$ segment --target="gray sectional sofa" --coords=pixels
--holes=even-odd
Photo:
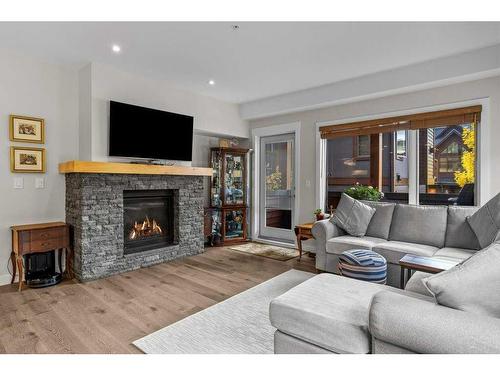
[[[388,285],[381,285],[352,279],[329,273],[322,273],[293,288],[270,303],[270,320],[275,329],[275,353],[282,353],[460,353],[500,353],[500,318],[452,308],[437,304],[435,298],[424,285],[422,280],[430,275],[416,271],[407,284],[405,290]],[[328,220],[317,222],[312,229],[317,243],[316,265],[319,270],[337,272],[338,256],[342,251],[355,248],[373,249],[388,259],[388,280],[391,285],[399,285],[400,268],[397,262],[407,253],[461,260],[466,259],[478,251],[479,241],[465,219],[478,208],[450,206],[414,206],[385,203],[364,202],[378,209],[370,222],[366,237],[354,237],[347,235]],[[500,243],[497,235],[497,241],[487,247],[500,253]],[[499,285],[497,276],[491,287],[495,288]]]
[[[476,252],[480,248],[476,236],[466,221],[466,217],[471,215],[479,208],[460,206],[420,206],[390,203],[362,201],[366,204],[376,209],[364,237],[356,237],[348,235],[329,220],[317,221],[311,230],[316,240],[316,268],[321,271],[337,273],[338,257],[343,251],[354,249],[370,249],[384,256],[388,263],[388,285],[399,286],[400,274],[399,260],[406,254],[412,254],[432,257],[449,258],[461,260],[466,259]]]
[[[316,276],[295,287],[272,301],[270,305],[270,322],[275,327],[274,346],[276,354],[342,354],[347,353],[364,354],[463,353],[500,353],[500,319],[488,316],[474,314],[436,304],[435,300],[427,292],[421,293],[425,288],[420,280],[430,275],[417,272],[412,277],[405,290],[325,273]]]

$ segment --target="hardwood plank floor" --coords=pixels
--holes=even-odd
[[[0,353],[140,353],[130,342],[254,286],[292,268],[315,272],[314,259],[305,255],[300,263],[296,258],[285,262],[230,250],[225,248],[208,248],[204,254],[177,260],[86,283],[66,281],[56,286],[42,289],[25,289],[21,294],[17,290],[17,284],[0,287]]]

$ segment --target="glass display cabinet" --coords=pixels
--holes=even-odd
[[[212,148],[210,160],[213,173],[211,181],[210,198],[212,214],[212,228],[216,228],[211,235],[211,243],[220,244],[239,241],[246,241],[247,237],[247,158],[248,150],[239,148]]]

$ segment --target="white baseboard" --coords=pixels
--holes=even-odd
[[[5,285],[10,284],[11,280],[11,275],[9,274],[1,274],[0,277],[0,285]],[[16,279],[17,281],[17,276]]]

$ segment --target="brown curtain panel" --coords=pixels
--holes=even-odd
[[[335,125],[329,125],[320,127],[320,134],[322,139],[330,139],[339,137],[350,136],[374,134],[403,130],[429,128],[459,125],[469,123],[477,123],[480,119],[482,105],[468,107],[416,114],[379,119],[357,122]]]

